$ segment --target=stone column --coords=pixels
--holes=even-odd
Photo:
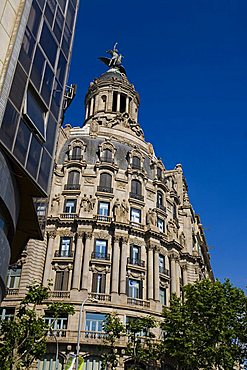
[[[85,237],[84,256],[83,262],[82,279],[82,290],[88,290],[88,283],[89,269],[90,251],[90,246],[92,237],[92,233],[90,232],[85,232]]]
[[[120,93],[118,93],[117,96],[117,112],[120,112]]]
[[[54,254],[54,245],[55,243],[58,239],[58,237],[55,230],[51,231],[48,231],[48,242],[46,258],[44,271],[43,280],[43,285],[46,286],[48,285],[48,281],[50,276],[51,268],[51,264]]]
[[[127,237],[123,237],[122,240],[122,246],[121,257],[121,261],[120,280],[120,294],[126,295],[126,271],[127,261],[128,243],[128,239]]]
[[[177,291],[177,295],[179,298],[180,294],[180,284],[181,268],[179,263],[179,259],[177,256],[175,260],[176,266],[176,277]]]
[[[90,101],[90,116],[94,115],[93,114],[94,101],[94,97],[92,97]]]
[[[88,117],[89,109],[89,104],[87,104],[86,107],[85,119],[89,118]]]
[[[160,250],[158,246],[156,246],[154,250],[154,297],[155,301],[159,301],[159,290],[160,286],[159,275],[159,252]]]
[[[171,262],[171,291],[172,295],[173,293],[177,293],[177,278],[176,263],[176,259],[175,261],[176,256],[172,254],[171,256],[170,254]]]
[[[126,100],[126,112],[129,113],[129,98],[127,95]]]
[[[181,264],[181,265],[183,276],[183,285],[187,285],[188,283],[188,276],[187,265],[188,264],[185,263]]]
[[[153,276],[153,248],[155,248],[151,245],[149,245],[148,248],[148,298],[149,300],[153,300],[153,283],[154,285]]]
[[[111,293],[113,293],[118,294],[119,276],[119,263],[120,249],[119,245],[120,237],[116,236],[115,235],[114,239],[113,262],[112,264],[111,279],[112,277],[111,287]]]
[[[83,250],[83,242],[84,232],[80,231],[77,234],[77,244],[75,250],[75,256],[73,274],[73,278],[72,289],[75,289],[80,290],[80,282],[82,266]]]

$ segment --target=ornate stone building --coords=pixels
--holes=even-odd
[[[25,293],[26,285],[34,279],[45,283],[52,282],[51,300],[60,300],[73,303],[77,314],[70,317],[62,317],[56,322],[57,341],[59,345],[59,369],[62,369],[62,358],[72,352],[76,353],[76,346],[80,307],[82,311],[82,321],[80,335],[80,352],[85,358],[85,369],[100,369],[100,355],[104,347],[102,331],[102,323],[105,314],[116,311],[124,323],[132,318],[150,314],[160,316],[163,305],[168,305],[171,293],[181,294],[181,286],[206,277],[213,278],[206,241],[199,216],[195,213],[189,200],[186,181],[180,163],[172,170],[166,169],[164,164],[155,154],[152,144],[146,141],[138,120],[139,96],[134,87],[127,79],[124,69],[114,59],[108,60],[109,69],[90,84],[85,100],[86,112],[83,127],[73,127],[67,125],[61,130],[57,147],[57,153],[47,220],[46,238],[44,242],[31,241],[28,245],[22,260],[22,272],[18,281],[10,276],[21,272],[21,266],[9,271],[9,294],[3,304],[5,311],[10,310]],[[56,341],[51,337],[50,353],[38,365],[39,370],[55,369]],[[118,369],[123,369],[125,359],[123,355]],[[45,312],[47,320],[51,319],[48,312]]]

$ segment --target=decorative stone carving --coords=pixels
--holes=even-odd
[[[86,239],[92,239],[92,235],[93,235],[91,231],[86,231],[85,234]]]
[[[86,177],[84,180],[84,184],[85,186],[89,185],[93,185],[94,183],[93,179],[89,177]]]
[[[113,210],[114,218],[116,222],[123,222],[123,223],[127,221],[128,220],[128,216],[129,208],[125,200],[125,198],[120,204],[119,198],[117,198],[115,203],[114,206]]]
[[[173,221],[171,220],[169,220],[167,225],[167,229],[168,237],[171,241],[172,240],[176,238],[177,238],[177,228]]]
[[[99,125],[97,121],[98,120],[93,119],[91,122],[90,127],[90,134],[93,136],[97,136],[99,129]]]
[[[157,224],[157,215],[154,209],[149,209],[147,215],[146,220],[147,218],[147,225],[154,226],[158,225]]]
[[[183,231],[182,231],[179,237],[179,241],[182,246],[184,247],[186,242],[185,237],[185,235]]]
[[[124,190],[126,190],[126,184],[122,182],[117,182],[117,189],[122,190],[126,191]]]
[[[52,198],[51,207],[52,214],[57,215],[59,209],[60,201],[60,194],[54,194],[56,195]]]
[[[108,235],[110,234],[104,231],[98,231],[100,232],[95,232],[94,235],[94,237],[98,239],[102,239],[106,240],[109,239],[110,236]]]
[[[147,198],[152,201],[154,201],[154,196],[155,196],[152,192],[147,190]]]
[[[51,231],[47,231],[47,233],[48,237],[54,239],[56,236],[57,235],[56,230],[49,230]]]
[[[89,198],[85,193],[81,200],[80,207],[83,210],[81,211],[87,212],[91,212],[94,208],[94,204],[95,206],[96,199],[91,196],[93,195],[89,195]]]

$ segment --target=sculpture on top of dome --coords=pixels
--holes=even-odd
[[[107,53],[111,55],[111,58],[103,57],[102,57],[97,58],[100,60],[109,67],[118,69],[120,72],[126,74],[125,68],[121,65],[123,57],[123,55],[118,52],[117,45],[118,44],[117,41],[114,45],[113,49],[108,50]]]

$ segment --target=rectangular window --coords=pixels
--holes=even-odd
[[[88,312],[86,314],[86,318],[85,329],[86,333],[85,333],[87,338],[102,338],[103,328],[103,321],[105,320],[105,316],[104,314]]]
[[[55,64],[57,51],[58,49],[57,43],[55,41],[53,36],[45,22],[43,24],[43,28],[40,39],[40,43],[52,66],[53,65],[54,67]]]
[[[55,319],[54,318],[51,314],[50,316],[47,312],[44,318],[45,323],[50,327],[50,329],[47,334],[49,336],[57,336],[62,337],[66,336],[66,330],[68,326],[68,316],[66,315],[63,317],[59,317]]]
[[[15,268],[9,268],[7,274],[6,284],[7,288],[13,289],[17,289],[19,288],[21,273],[21,268],[19,267]]]
[[[60,254],[59,252],[60,257],[69,257],[71,253],[70,254],[71,250],[72,239],[68,237],[63,237],[61,238],[60,247]]]
[[[159,292],[159,296],[160,302],[162,305],[166,305],[166,289],[164,288],[160,288]]]
[[[140,247],[138,246],[132,245],[130,249],[130,263],[134,265],[141,265],[141,254]]]
[[[27,93],[25,105],[24,109],[24,113],[25,115],[38,131],[42,136],[44,139],[45,137],[45,122],[47,109],[46,109],[38,96],[34,91],[34,90],[29,87]]]
[[[164,256],[160,255],[159,256],[159,271],[160,273],[164,273],[165,269],[165,260]]]
[[[141,211],[140,209],[132,208],[131,209],[131,213],[130,217],[131,215],[130,219],[131,217],[131,222],[137,223],[141,223]]]
[[[29,128],[28,128],[23,120],[21,120],[19,124],[18,132],[17,135],[14,148],[14,154],[23,165],[25,164],[26,157],[27,155],[28,149],[31,133]]]
[[[0,310],[0,320],[12,320],[14,316],[15,312],[15,308],[9,307],[1,307]]]
[[[56,271],[56,275],[54,289],[56,291],[67,291],[68,289],[69,271],[65,270],[63,271]]]
[[[92,292],[97,293],[105,293],[105,288],[106,276],[105,274],[97,273],[93,273],[92,288]]]
[[[137,280],[131,279],[129,279],[128,284],[128,296],[132,298],[138,298],[136,299],[142,298],[141,284],[142,282]]]
[[[98,210],[98,214],[101,216],[109,216],[109,210],[110,206],[109,208],[110,204],[107,202],[99,202]]]
[[[77,200],[75,199],[66,199],[64,205],[64,213],[74,213],[76,212],[76,208]]]
[[[164,220],[158,217],[157,220],[157,226],[160,232],[164,232]]]
[[[106,259],[107,257],[107,241],[105,240],[96,240],[95,245],[94,258],[102,259]]]

